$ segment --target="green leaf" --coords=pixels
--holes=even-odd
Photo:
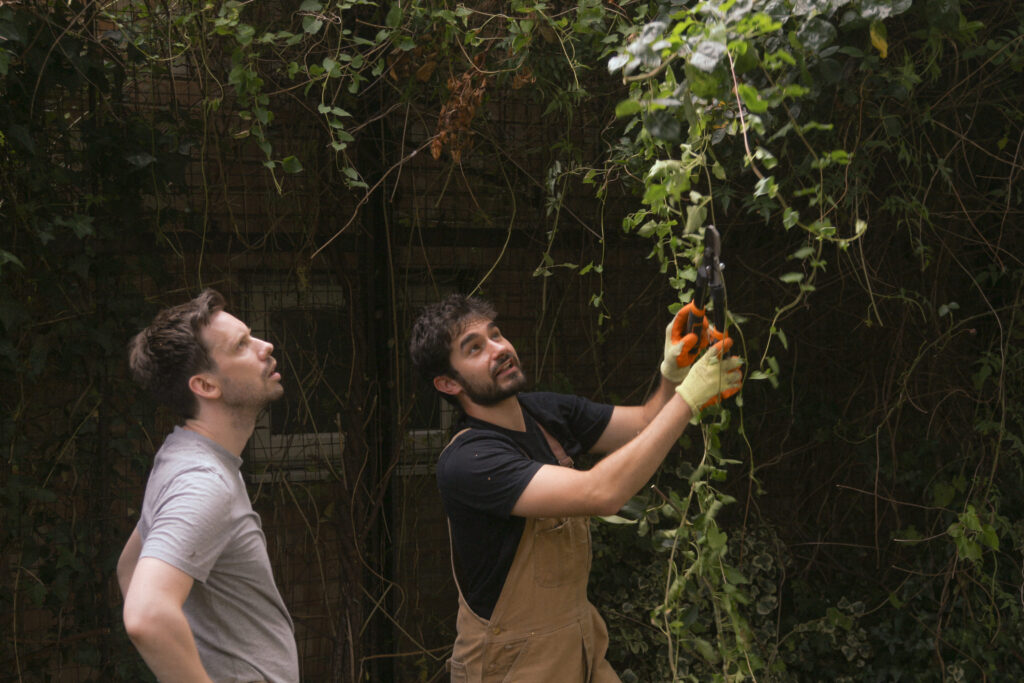
[[[761,196],[775,197],[777,193],[778,188],[774,180],[774,176],[768,176],[761,179],[755,184],[754,197]]]
[[[687,207],[687,219],[684,231],[685,234],[691,234],[697,232],[704,223],[707,215],[707,209],[705,205],[691,205]]]
[[[929,24],[934,27],[942,31],[949,33],[955,32],[958,26],[961,13],[959,0],[928,0],[924,14]]]
[[[727,534],[714,527],[708,529],[706,536],[709,547],[714,550],[718,550],[724,547],[728,538]]]
[[[607,66],[609,73],[613,73],[618,70],[621,69],[629,63],[632,58],[629,54],[617,54],[609,59],[608,66]]]
[[[788,339],[784,331],[780,328],[774,330],[776,335],[779,339],[785,349],[788,349]]]
[[[642,110],[643,107],[641,103],[636,100],[628,99],[620,102],[616,105],[615,114],[617,118],[620,118],[632,115]]]
[[[253,26],[246,24],[240,24],[236,29],[235,36],[239,44],[244,45],[249,45],[252,41],[255,34],[255,29]]]
[[[871,20],[883,20],[903,13],[909,10],[912,4],[912,0],[863,0],[860,12],[863,18]]]
[[[750,582],[748,578],[740,571],[730,566],[723,567],[723,573],[727,581],[732,584],[737,585],[749,584]]]
[[[877,49],[881,58],[883,59],[887,58],[888,51],[887,29],[883,21],[877,19],[872,21],[869,29],[870,41],[873,47]]]
[[[94,217],[80,214],[75,214],[70,217],[66,217],[57,218],[54,222],[55,225],[65,228],[71,228],[77,238],[81,238],[94,235],[95,231],[93,225]]]
[[[303,171],[303,167],[300,161],[294,156],[288,156],[282,160],[282,167],[285,172],[291,174],[299,173]]]
[[[840,149],[835,149],[830,154],[830,158],[836,163],[840,164],[845,165],[850,163],[850,157],[848,153],[844,150]]]
[[[659,226],[657,222],[652,220],[645,223],[638,231],[638,235],[641,237],[649,237],[654,234]]]
[[[663,201],[667,196],[667,191],[664,185],[660,184],[655,184],[648,187],[641,201],[646,204],[654,204]]]
[[[637,524],[637,520],[632,520],[616,515],[612,515],[608,516],[598,516],[598,519],[610,524],[623,525],[633,525]]]
[[[20,269],[24,270],[24,266],[20,259],[14,254],[6,250],[0,249],[0,272],[2,272],[3,266],[9,263],[15,265]]]
[[[754,158],[761,161],[765,168],[770,170],[776,167],[778,163],[777,158],[768,150],[762,147],[758,147],[754,153]]]
[[[801,45],[810,52],[817,53],[835,41],[837,34],[836,28],[829,22],[818,17],[814,17],[807,21],[805,25],[797,32],[796,37]],[[889,2],[889,0],[884,0],[884,2]]]
[[[761,98],[760,94],[756,88],[748,84],[739,84],[738,91],[745,106],[753,113],[765,113],[768,109],[768,102]]]
[[[953,500],[956,494],[955,488],[947,482],[939,481],[932,486],[932,504],[937,507],[947,507]]]
[[[644,120],[644,126],[653,137],[660,140],[668,142],[679,142],[682,137],[682,126],[680,121],[676,117],[673,111],[669,110],[658,110],[650,113]]]
[[[981,538],[982,543],[983,543],[990,548],[997,551],[999,550],[999,538],[994,528],[990,525],[984,525],[982,529]]]
[[[305,33],[313,35],[319,32],[323,24],[322,20],[312,16],[308,15],[303,16],[302,23],[303,30]]]
[[[784,210],[783,217],[783,225],[787,230],[796,225],[799,220],[799,212],[789,207]]]
[[[386,17],[385,22],[386,26],[392,29],[399,27],[402,21],[403,12],[400,3],[396,2],[392,4],[392,5]]]
[[[802,281],[805,277],[803,273],[797,272],[790,272],[780,276],[779,278],[782,282],[787,283],[794,283]]]
[[[689,62],[696,68],[706,73],[712,73],[727,52],[727,47],[723,43],[711,40],[707,40],[700,43],[691,55]]]

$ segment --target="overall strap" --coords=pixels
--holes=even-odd
[[[561,443],[550,434],[540,421],[535,417],[523,406],[524,413],[528,415],[536,423],[557,460],[560,466],[573,467],[574,463],[572,457],[568,455]]]

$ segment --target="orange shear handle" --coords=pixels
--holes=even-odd
[[[703,350],[707,348],[709,342],[708,333],[709,326],[704,309],[699,308],[691,301],[684,306],[676,315],[673,321],[671,337],[673,343],[682,342],[683,346],[676,359],[677,367],[682,368],[692,365]]]

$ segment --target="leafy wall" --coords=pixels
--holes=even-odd
[[[538,384],[616,401],[640,400],[650,381],[667,305],[689,298],[704,226],[722,231],[731,333],[748,364],[743,398],[690,430],[655,482],[611,524],[597,523],[592,594],[613,630],[612,660],[627,680],[979,679],[1015,676],[1021,669],[1021,287],[1022,13],[1013,3],[946,0],[753,2],[304,2],[273,3],[10,3],[0,7],[0,371],[3,377],[2,525],[4,652],[12,680],[136,678],[145,672],[120,629],[113,565],[134,520],[141,482],[168,420],[140,399],[124,375],[123,344],[160,307],[210,285],[224,289],[246,315],[260,317],[269,280],[300,310],[301,344],[275,340],[300,372],[288,393],[324,403],[289,416],[319,434],[333,415],[345,450],[303,466],[326,476],[302,482],[272,460],[249,470],[311,681],[440,677],[453,616],[440,520],[431,517],[429,457],[400,436],[437,419],[405,367],[403,335],[417,304],[450,286],[493,297]]]

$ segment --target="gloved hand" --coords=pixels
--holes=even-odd
[[[676,388],[676,392],[688,403],[694,416],[698,415],[701,410],[737,393],[742,385],[741,358],[734,356],[723,359],[721,354],[728,350],[733,342],[727,337],[720,343],[722,351],[717,344],[701,357],[692,367],[683,382]]]
[[[686,377],[691,366],[701,351],[707,346],[708,340],[707,333],[708,323],[703,310],[697,309],[692,301],[680,309],[666,328],[665,335],[664,356],[660,369],[663,376],[672,383],[679,383]],[[698,322],[687,332],[687,324],[691,317]]]
[[[731,348],[733,341],[727,332],[719,331],[714,325],[710,325],[706,331],[707,343],[707,347],[713,349],[718,349],[719,353],[723,354]]]

